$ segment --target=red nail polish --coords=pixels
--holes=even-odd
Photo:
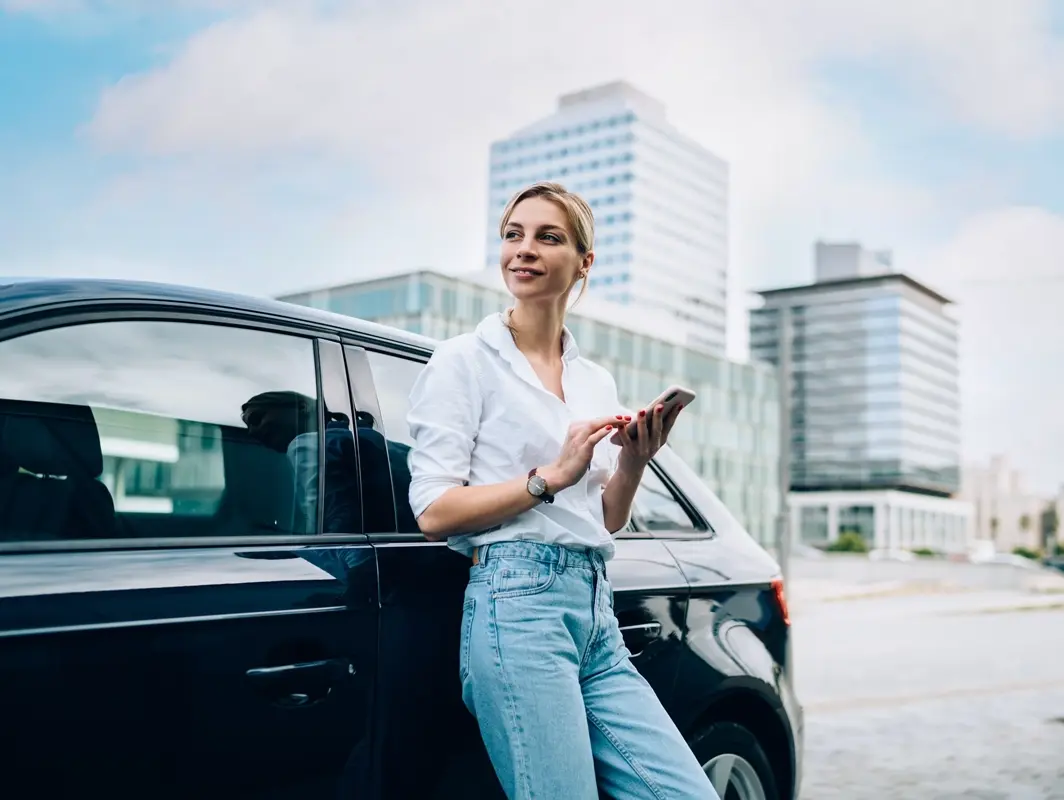
[[[664,407],[662,404],[659,404],[656,409],[656,411],[662,411]]]
[[[639,415],[641,417],[645,416],[645,410],[640,410]]]

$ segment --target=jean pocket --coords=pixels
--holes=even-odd
[[[464,682],[469,670],[469,661],[472,631],[476,601],[473,597],[465,598],[463,609],[462,624],[460,640],[460,658],[459,665],[460,679]]]
[[[497,599],[501,598],[525,596],[538,594],[547,590],[554,582],[556,573],[552,565],[534,562],[517,566],[500,566],[494,573],[492,584],[492,596]]]

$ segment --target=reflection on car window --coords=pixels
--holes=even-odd
[[[309,339],[223,326],[163,321],[114,321],[51,329],[0,343],[0,541],[128,537],[145,538],[315,532],[317,528],[318,414],[313,345]]]
[[[672,492],[649,466],[645,471],[635,496],[633,506],[633,521],[642,531],[675,531],[694,530],[695,526],[691,518]]]
[[[410,478],[408,462],[408,454],[413,442],[407,422],[410,391],[417,377],[425,365],[421,362],[368,351],[367,355],[373,376],[384,425],[396,507],[397,527],[398,532],[415,533],[419,530],[408,500]]]

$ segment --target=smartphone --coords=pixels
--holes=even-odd
[[[678,385],[672,385],[662,393],[653,401],[645,407],[648,421],[648,426],[652,418],[653,409],[659,404],[664,406],[662,413],[663,417],[668,415],[675,405],[681,404],[687,408],[697,397],[694,391]],[[626,429],[629,435],[633,437],[637,436],[637,419],[633,419]]]

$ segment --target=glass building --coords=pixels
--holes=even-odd
[[[728,256],[728,164],[669,125],[662,104],[621,81],[563,96],[555,113],[492,145],[487,220],[487,266],[498,267],[500,242],[497,228],[503,209],[516,191],[535,181],[554,180],[587,198],[596,216],[596,260],[590,283],[598,295],[614,302],[662,309],[681,322],[691,343],[721,354],[725,353]]]
[[[790,505],[802,511],[792,524],[807,541],[832,540],[840,530],[851,530],[879,546],[909,547],[916,541],[951,549],[964,542],[968,512],[966,506],[948,499],[960,489],[960,406],[957,320],[947,312],[950,300],[909,276],[891,271],[889,253],[870,253],[857,245],[817,244],[817,281],[812,284],[760,292],[764,306],[751,312],[750,339],[752,358],[779,366],[783,336],[790,332],[790,374],[780,377],[790,385]],[[845,495],[847,503],[822,502],[810,493],[835,493],[835,500]]]
[[[774,540],[774,526],[779,507],[778,477],[779,445],[777,384],[774,369],[765,364],[739,364],[684,344],[680,335],[657,336],[639,327],[637,322],[620,324],[615,320],[624,309],[587,298],[569,316],[568,323],[583,354],[611,371],[615,377],[623,404],[631,408],[641,407],[672,382],[686,385],[698,392],[698,400],[681,417],[669,440],[674,449],[700,474],[757,541],[769,546]],[[472,330],[487,314],[505,309],[512,300],[506,292],[491,284],[492,278],[478,273],[460,277],[428,271],[418,272],[286,296],[281,300],[353,316],[441,339]]]

